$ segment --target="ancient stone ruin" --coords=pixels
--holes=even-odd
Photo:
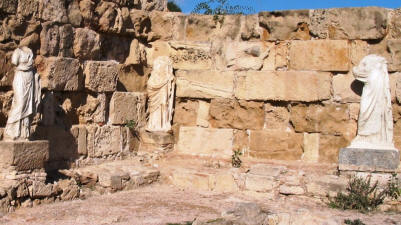
[[[382,183],[394,174],[400,178],[401,119],[401,10],[375,7],[266,12],[250,15],[202,15],[167,12],[165,0],[0,0],[0,143],[0,211],[11,212],[18,208],[88,197],[93,191],[100,194],[136,188],[158,182],[166,182],[177,187],[218,192],[266,194],[270,196],[300,196],[324,201],[327,196],[344,189],[350,176],[370,176]],[[378,101],[374,117],[359,106],[375,101],[364,99],[367,75],[358,73],[354,67],[368,70],[373,64],[385,69],[379,73],[383,100]],[[386,119],[379,123],[382,141],[370,143],[364,132],[364,124],[357,117],[375,121],[380,115]],[[23,73],[29,73],[34,83],[36,73],[41,84],[21,87],[12,83]],[[17,105],[29,103],[33,107],[28,117],[15,114]],[[18,103],[16,92],[36,88],[29,99],[22,98],[24,103]],[[243,165],[232,169],[231,160],[238,151]],[[401,209],[400,202],[390,202],[386,208]],[[378,57],[362,65],[371,53]],[[40,106],[33,99],[39,91]],[[28,63],[29,67],[21,69],[20,62]],[[30,61],[14,60],[19,57],[27,57]]]

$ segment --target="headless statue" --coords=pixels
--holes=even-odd
[[[147,131],[156,132],[158,131],[163,132],[167,132],[171,130],[171,123],[172,119],[174,98],[175,82],[175,78],[173,74],[172,62],[170,58],[166,56],[160,56],[154,60],[153,70],[147,84],[148,104],[148,117],[146,129]]]
[[[41,91],[38,74],[33,71],[33,52],[27,47],[20,47],[13,52],[12,59],[12,64],[17,65],[15,72],[13,83],[13,90],[14,92],[11,109],[9,112],[4,134],[6,140],[28,140],[30,133],[30,128],[32,120],[37,111],[40,101]]]
[[[358,121],[358,131],[357,135],[348,148],[390,149],[394,149],[393,138],[393,123],[391,99],[389,80],[387,69],[387,62],[383,57],[375,55],[368,55],[363,58],[359,64],[359,65],[353,68],[353,72],[356,79],[364,83],[361,99],[359,116]]]

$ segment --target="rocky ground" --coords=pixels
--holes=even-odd
[[[152,185],[134,190],[99,196],[92,196],[85,200],[79,200],[43,205],[32,208],[22,208],[12,213],[0,215],[0,224],[8,225],[15,224],[47,225],[90,224],[157,224],[182,223],[196,219],[205,221],[206,220],[220,218],[222,213],[238,206],[238,202],[253,202],[259,205],[269,215],[283,215],[290,219],[292,224],[341,224],[346,219],[359,219],[368,225],[389,224],[401,224],[401,214],[376,212],[365,214],[353,211],[344,211],[331,209],[322,203],[299,197],[288,197],[284,196],[274,199],[263,196],[248,195],[244,193],[238,194],[205,192],[179,189],[165,184],[154,184]]]

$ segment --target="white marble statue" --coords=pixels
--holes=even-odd
[[[30,128],[32,119],[36,112],[40,101],[41,91],[38,74],[33,71],[33,52],[27,47],[20,47],[13,52],[12,59],[12,64],[17,65],[15,72],[13,83],[13,90],[14,92],[11,110],[9,112],[4,134],[6,140],[28,140],[30,133]]]
[[[148,104],[148,115],[146,129],[148,131],[154,132],[156,131],[167,132],[171,130],[171,123],[172,119],[174,98],[175,82],[175,78],[173,72],[172,62],[170,58],[166,56],[161,56],[154,59],[153,70],[147,84]]]
[[[394,149],[393,138],[393,123],[391,99],[389,80],[389,76],[387,70],[387,62],[383,57],[376,55],[368,55],[363,58],[359,64],[359,65],[353,68],[353,72],[356,79],[364,83],[361,99],[359,116],[358,121],[358,130],[357,135],[348,148],[389,149]]]

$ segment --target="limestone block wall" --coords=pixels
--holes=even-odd
[[[24,45],[33,49],[36,54],[36,66],[41,79],[44,94],[42,116],[35,121],[34,138],[50,140],[51,153],[50,157],[53,168],[67,167],[76,162],[119,157],[138,150],[139,141],[125,125],[131,119],[140,127],[145,124],[146,96],[146,83],[152,69],[153,59],[166,55],[172,57],[176,81],[175,112],[173,122],[176,151],[188,154],[226,156],[230,157],[233,150],[241,150],[245,157],[336,163],[339,148],[347,146],[356,133],[361,84],[354,81],[351,69],[363,56],[373,53],[383,55],[389,61],[396,146],[401,148],[401,95],[400,86],[401,56],[399,44],[401,40],[401,11],[379,8],[363,8],[267,12],[251,15],[210,16],[163,12],[165,3],[161,1],[87,0],[0,0],[0,112],[0,126],[4,128],[12,98],[13,69],[10,60],[13,49]]]

